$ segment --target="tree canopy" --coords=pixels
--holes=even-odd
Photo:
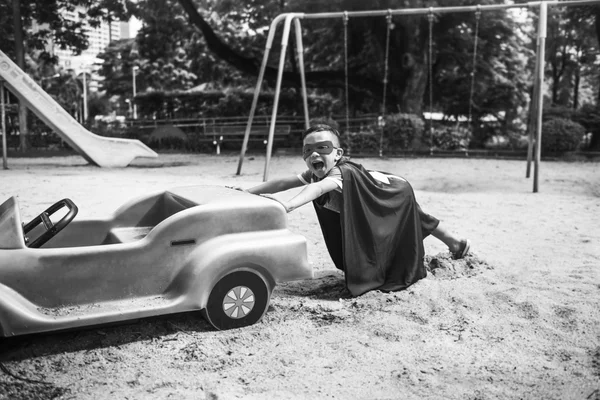
[[[508,10],[483,12],[478,22],[474,12],[438,13],[431,15],[393,16],[389,33],[389,49],[386,49],[388,31],[385,17],[350,18],[346,27],[342,20],[301,20],[307,83],[315,94],[330,94],[339,99],[337,113],[344,109],[345,72],[347,67],[351,113],[380,112],[384,89],[385,53],[389,50],[386,112],[402,112],[419,114],[430,107],[451,116],[466,116],[472,113],[475,120],[491,113],[509,127],[518,115],[523,119],[531,91],[537,21],[536,8],[519,18]],[[100,57],[104,59],[102,88],[110,96],[129,97],[132,91],[132,70],[139,67],[136,79],[139,91],[168,91],[187,90],[200,85],[206,89],[244,88],[251,90],[255,84],[270,24],[276,15],[286,12],[314,13],[331,11],[497,4],[498,0],[374,0],[367,3],[354,0],[323,2],[300,0],[100,0],[21,1],[22,16],[27,54],[37,54],[37,67],[53,60],[45,51],[44,45],[50,38],[61,47],[81,51],[87,46],[81,23],[66,20],[60,11],[83,6],[88,10],[83,17],[90,25],[136,16],[144,23],[135,39],[113,42]],[[592,101],[598,103],[600,78],[597,67],[600,30],[600,6],[558,7],[549,7],[546,74],[551,87],[547,97],[551,104],[577,108]],[[3,38],[0,49],[13,55],[14,28],[10,22],[11,2],[0,0],[0,19]],[[281,39],[280,29],[275,40],[266,74],[265,90],[271,89],[276,75]],[[284,76],[284,88],[295,92],[299,86],[298,66],[294,57],[287,57]],[[30,29],[33,20],[40,24],[39,30]],[[293,53],[294,39],[292,34],[288,50]],[[433,104],[428,103],[431,88]],[[346,65],[345,48],[349,54]]]
[[[98,0],[0,0],[0,49],[16,61],[17,65],[40,82],[46,77],[57,73],[56,65],[57,59],[50,49],[50,43],[61,49],[70,49],[75,54],[79,54],[89,46],[85,30],[85,24],[95,28],[103,21],[128,20],[135,8],[135,3],[129,0]],[[19,110],[20,148],[23,152],[29,148],[28,137],[27,108],[21,103]],[[70,85],[64,86],[58,87],[66,92],[58,96],[59,101],[73,97],[69,92]],[[73,20],[67,17],[65,11],[79,12],[79,19]],[[71,108],[71,104],[61,104],[67,109]]]
[[[388,111],[420,113],[427,104],[428,69],[431,65],[433,75],[434,107],[451,115],[467,115],[470,86],[470,75],[474,68],[472,64],[475,19],[473,13],[441,13],[433,15],[432,30],[433,59],[428,60],[429,30],[427,15],[393,17],[390,34],[388,90],[386,94]],[[344,25],[342,20],[302,20],[305,65],[307,82],[312,88],[342,93],[345,86],[345,69],[344,46],[348,49],[348,76],[351,108],[356,111],[378,112],[383,96],[387,28],[385,17],[350,18],[347,27],[347,42],[344,41]],[[264,47],[268,23],[276,14],[283,12],[325,12],[329,11],[424,7],[424,2],[416,0],[405,1],[383,0],[368,3],[346,0],[322,3],[293,0],[278,10],[273,7],[274,2],[226,1],[214,8],[211,2],[195,3],[191,0],[179,0],[189,19],[202,33],[207,47],[215,54],[238,70],[251,76],[256,76]],[[474,97],[474,111],[480,115],[488,113],[499,115],[508,108],[524,106],[529,76],[526,72],[527,62],[532,53],[526,34],[521,34],[520,25],[504,11],[484,14],[479,30],[479,49],[476,61],[476,81]],[[289,57],[284,78],[286,87],[297,87],[299,81],[292,57]],[[272,82],[275,76],[279,46],[274,46],[270,64],[265,77]],[[430,2],[426,6],[472,4],[474,1]],[[226,24],[217,24],[216,13],[222,17],[234,15],[239,17]],[[253,35],[240,35],[251,30]],[[478,4],[487,4],[493,1],[483,1]]]
[[[48,51],[48,45],[51,41],[59,48],[72,50],[75,54],[79,54],[88,47],[88,42],[83,28],[86,23],[93,27],[97,27],[103,21],[113,21],[128,20],[136,11],[136,3],[128,0],[19,0],[24,45],[28,54],[38,53],[39,57],[55,61],[54,57]],[[0,49],[7,54],[14,58],[16,48],[14,40],[15,30],[13,19],[12,0],[0,0],[0,34],[3,39],[0,43]],[[76,21],[66,18],[65,11],[78,11],[80,19]],[[35,21],[36,29],[33,29]]]

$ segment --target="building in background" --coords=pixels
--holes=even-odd
[[[130,30],[130,24],[126,22],[115,21],[111,23],[103,22],[95,28],[86,23],[83,24],[83,28],[87,37],[89,43],[88,48],[79,55],[74,55],[72,51],[61,49],[50,40],[48,48],[48,52],[58,57],[58,66],[65,70],[73,70],[76,75],[81,75],[85,70],[91,78],[88,83],[90,91],[97,91],[100,77],[97,73],[102,59],[97,58],[98,54],[102,53],[110,43],[112,41],[131,37]],[[72,11],[64,11],[63,15],[66,19],[77,22],[80,21],[79,14],[86,12],[82,6]]]

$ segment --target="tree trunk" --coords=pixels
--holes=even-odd
[[[575,67],[575,74],[573,92],[573,110],[577,110],[579,101],[578,99],[579,95],[580,77],[580,68],[579,59],[576,66]]]
[[[429,111],[429,95],[425,96],[429,77],[429,68],[434,68],[435,62],[435,49],[432,54],[433,60],[429,61],[429,33],[428,26],[421,19],[408,21],[403,25],[398,24],[392,31],[392,48],[396,51],[390,51],[390,80],[395,91],[395,96],[390,96],[390,104],[397,97],[395,112],[398,112],[421,115],[424,107]]]
[[[600,129],[597,129],[592,135],[589,148],[591,150],[600,150]],[[600,6],[596,6],[594,9],[595,19],[595,29],[597,38],[597,42],[600,43]],[[600,74],[597,75],[599,81],[598,88],[599,88],[596,106],[598,108],[600,108]]]
[[[423,101],[428,79],[428,66],[427,62],[423,63],[414,61],[410,68],[405,69],[405,77],[404,75],[405,86],[398,103],[398,107],[400,112],[420,115],[423,110]],[[411,57],[413,56],[407,53],[404,57]],[[426,108],[430,107],[429,101],[427,101]]]
[[[564,48],[561,51],[561,56],[559,59],[554,52],[551,58],[552,76],[552,105],[556,105],[559,104],[559,93],[561,81],[564,75],[564,74],[568,59],[567,54]]]
[[[597,39],[597,43],[600,43],[600,6],[597,6],[593,9],[595,10],[595,28]],[[599,81],[598,84],[597,106],[600,107],[600,72],[597,76]]]
[[[558,75],[556,61],[555,57],[552,57],[551,60],[552,81],[551,94],[551,104],[554,105],[557,103],[558,95]]]
[[[13,6],[13,20],[15,43],[16,64],[23,70],[25,70],[24,53],[24,47],[21,16],[20,9],[20,0],[13,0],[12,4]],[[29,135],[27,123],[27,109],[25,103],[19,98],[19,121],[20,143],[20,150],[23,152],[27,151],[29,147]]]

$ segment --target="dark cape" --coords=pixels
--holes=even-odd
[[[360,165],[349,161],[343,161],[338,164],[343,177],[343,206],[340,213],[324,208],[328,193],[313,201],[329,253],[337,268],[345,272],[346,285],[352,295],[357,296],[371,290],[394,291],[404,289],[427,275],[423,262],[424,254],[423,239],[437,227],[439,220],[423,212],[417,203],[412,187],[404,180],[390,179],[390,184],[383,183],[373,178],[369,172]]]

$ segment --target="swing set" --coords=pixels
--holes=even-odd
[[[303,13],[287,13],[278,15],[271,23],[252,103],[238,164],[237,175],[241,174],[243,164],[258,100],[277,26],[283,22],[283,30],[273,106],[268,136],[263,181],[267,181],[271,156],[284,68],[290,33],[293,24],[295,36],[296,50],[303,102],[305,127],[309,128],[309,116],[303,56],[303,47],[300,21],[312,19],[342,19],[344,28],[345,100],[345,128],[349,132],[348,54],[348,23],[350,18],[369,17],[385,17],[387,26],[386,31],[386,46],[385,50],[382,103],[379,121],[385,121],[386,97],[388,84],[390,33],[393,28],[392,17],[402,15],[427,15],[429,32],[428,45],[429,113],[429,136],[433,139],[433,112],[432,69],[433,49],[432,30],[435,14],[462,12],[473,12],[475,16],[474,44],[472,60],[467,124],[472,124],[474,90],[479,27],[482,12],[504,10],[515,8],[539,9],[534,87],[534,92],[530,107],[531,123],[528,129],[529,133],[526,177],[529,179],[532,159],[534,163],[533,192],[539,192],[539,168],[541,156],[542,93],[544,81],[544,54],[547,20],[547,11],[549,6],[576,6],[600,4],[600,0],[577,0],[562,2],[556,1],[536,1],[518,4],[509,4],[421,8],[385,10],[332,12],[307,14]],[[380,124],[379,156],[383,156],[383,123]]]
[[[379,123],[379,157],[383,157],[383,128],[386,115],[386,105],[387,87],[389,79],[389,64],[390,34],[394,27],[392,20],[392,12],[388,9],[386,17],[386,37],[384,66],[382,102],[378,119]],[[431,81],[433,83],[433,30],[434,14],[433,7],[430,7],[428,14],[428,58],[427,58],[429,86],[429,122],[430,144],[433,140],[433,93]],[[475,13],[474,49],[473,52],[469,100],[467,125],[471,126],[472,122],[472,111],[475,76],[475,70],[477,55],[478,38],[481,15],[481,6],[477,6]],[[348,63],[348,12],[344,12],[343,21],[344,43],[345,88],[345,114],[346,132],[350,132],[349,114],[350,116],[349,104]],[[431,144],[430,149],[430,154],[434,153]]]

